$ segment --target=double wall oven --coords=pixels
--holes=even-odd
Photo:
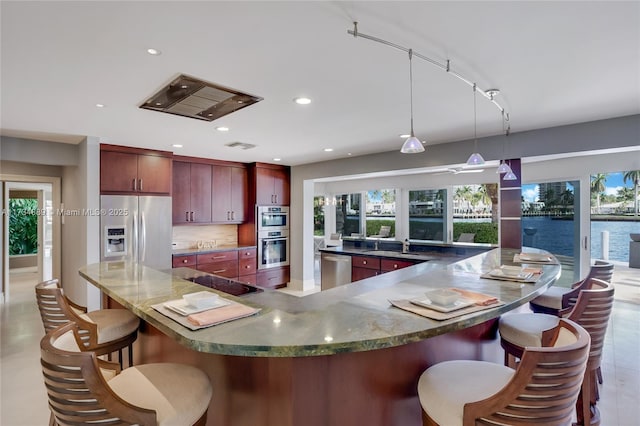
[[[258,269],[264,269],[289,265],[289,206],[257,206],[258,244]]]

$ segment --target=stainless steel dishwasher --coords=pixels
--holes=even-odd
[[[323,252],[321,255],[321,290],[326,290],[341,285],[347,284],[351,282],[351,256],[347,255],[341,255]]]

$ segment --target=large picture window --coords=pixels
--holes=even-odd
[[[378,238],[395,238],[396,194],[395,189],[379,189],[377,190],[370,190],[366,192],[366,236]]]
[[[415,190],[409,191],[409,238],[415,240],[423,240],[444,241],[446,217],[446,190],[442,189],[432,189],[428,190]]]
[[[453,186],[453,241],[468,242],[498,244],[498,184],[470,184],[472,185]]]
[[[335,209],[336,233],[340,233],[344,236],[360,235],[362,232],[360,217],[361,201],[361,193],[353,193],[351,194],[341,194],[335,196]]]

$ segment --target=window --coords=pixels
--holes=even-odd
[[[324,213],[325,197],[323,196],[315,196],[314,199],[314,236],[324,236],[325,230],[324,228],[325,224],[325,217]]]
[[[430,190],[415,190],[409,191],[409,238],[415,240],[425,240],[444,241],[445,230],[446,198],[446,190],[442,189],[432,189]]]
[[[361,197],[361,193],[355,193],[353,194],[343,194],[335,196],[335,210],[336,232],[341,234],[344,236],[350,236],[354,234],[358,235],[362,233],[361,226],[360,215]]]
[[[396,198],[396,193],[395,189],[381,189],[377,190],[370,190],[366,192],[366,236],[381,238],[395,238],[395,232]]]
[[[453,186],[453,241],[482,243],[498,244],[498,184],[470,184],[472,185]]]

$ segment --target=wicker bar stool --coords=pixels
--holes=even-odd
[[[83,307],[73,303],[65,296],[58,280],[49,280],[36,285],[35,289],[38,306],[46,333],[71,321],[77,324],[83,343],[84,349],[93,351],[100,355],[108,355],[117,351],[119,355],[119,362],[122,369],[123,363],[122,350],[127,346],[129,366],[133,365],[133,357],[132,344],[137,338],[137,333],[139,325],[139,318],[125,309],[105,309],[82,313]]]

